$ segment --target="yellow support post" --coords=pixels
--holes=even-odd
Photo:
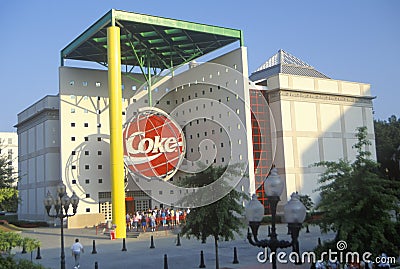
[[[120,28],[115,26],[107,27],[108,69],[109,105],[110,137],[110,164],[112,204],[112,214],[113,222],[116,226],[116,238],[126,238],[125,204],[124,175],[122,122],[122,104],[121,71]]]

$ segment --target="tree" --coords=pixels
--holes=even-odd
[[[398,119],[393,114],[387,121],[377,120],[374,121],[376,146],[377,160],[380,165],[380,170],[383,175],[390,179],[400,181],[400,119]]]
[[[17,180],[16,173],[12,171],[8,157],[4,155],[0,155],[0,210],[15,211],[17,210],[18,198],[18,193],[17,189],[12,184]],[[4,148],[0,142],[0,151]]]
[[[21,259],[15,259],[14,255],[10,254],[11,249],[15,247],[20,247],[24,248],[27,252],[31,252],[36,249],[40,246],[40,242],[36,239],[29,238],[27,237],[23,237],[19,234],[15,232],[8,232],[0,231],[0,253],[1,251],[0,260],[0,268],[31,269],[44,269],[45,267],[27,260]]]
[[[323,232],[332,231],[336,232],[335,240],[326,242],[325,247],[332,247],[340,240],[346,241],[348,247],[345,251],[355,251],[359,253],[370,252],[378,256],[382,251],[395,255],[397,246],[400,242],[399,220],[393,221],[392,210],[399,211],[399,201],[395,193],[399,188],[398,183],[381,176],[378,170],[378,163],[370,159],[371,153],[365,150],[365,146],[371,144],[367,137],[367,127],[358,127],[356,136],[358,141],[353,147],[357,150],[356,160],[352,163],[342,159],[336,162],[320,162],[314,165],[327,168],[321,175],[319,180],[321,200],[316,209],[323,212],[319,225]]]
[[[182,228],[182,234],[187,236],[189,238],[193,236],[198,239],[206,240],[207,236],[212,236],[214,240],[216,263],[216,269],[219,269],[218,246],[218,242],[221,238],[227,241],[234,239],[235,233],[239,233],[241,229],[244,225],[241,218],[244,209],[240,202],[243,199],[247,199],[246,195],[232,188],[227,195],[211,204],[191,209],[190,213],[187,217],[186,222]],[[181,185],[193,187],[195,186],[200,187],[213,183],[225,172],[226,167],[219,167],[210,166],[206,170],[184,180]]]

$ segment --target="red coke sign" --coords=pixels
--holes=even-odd
[[[124,155],[125,163],[130,170],[134,173],[147,178],[157,178],[166,180],[172,177],[179,167],[183,159],[185,152],[185,146],[184,135],[180,127],[168,114],[157,108],[143,108],[138,111],[137,115],[130,120],[123,131],[124,139]]]

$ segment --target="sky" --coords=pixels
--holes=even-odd
[[[385,120],[392,115],[400,116],[400,88],[397,79],[400,74],[400,1],[379,0],[333,0],[329,1],[293,0],[272,1],[268,0],[229,1],[204,0],[198,1],[171,0],[167,1],[103,0],[76,0],[62,1],[46,0],[23,1],[0,1],[0,23],[1,27],[0,50],[0,132],[16,131],[17,114],[47,95],[56,95],[58,91],[58,68],[60,64],[60,51],[97,20],[111,9],[116,9],[243,30],[245,45],[248,49],[249,74],[253,72],[270,57],[282,49],[301,59],[332,79],[367,83],[371,84],[371,92],[374,97],[374,119]]]

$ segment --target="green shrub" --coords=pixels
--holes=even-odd
[[[46,269],[45,267],[39,264],[34,263],[28,260],[23,259],[19,260],[15,259],[14,256],[10,255],[5,255],[7,256],[0,255],[0,269]]]
[[[23,237],[19,234],[14,232],[6,232],[0,231],[0,252],[5,253],[9,253],[11,249],[18,246],[19,247],[23,247],[25,246],[26,251],[30,252],[40,246],[40,241],[33,239],[25,237]]]

